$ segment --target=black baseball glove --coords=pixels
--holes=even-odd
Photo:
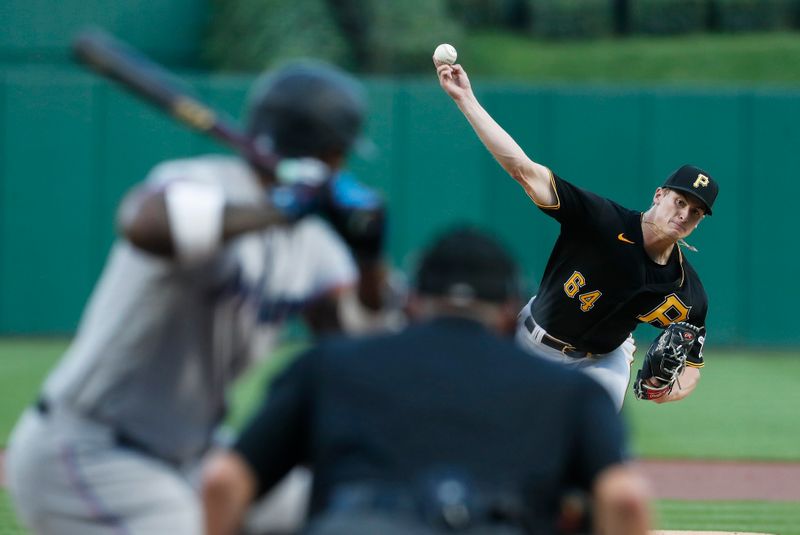
[[[699,328],[685,322],[677,322],[669,325],[653,342],[647,350],[642,367],[638,372],[633,385],[635,395],[638,399],[651,400],[660,398],[668,394],[672,389],[679,376],[685,367],[687,357],[695,342],[699,333]]]
[[[383,253],[386,230],[386,204],[384,199],[373,189],[361,183],[348,173],[339,173],[330,180],[328,186],[328,195],[323,206],[322,213],[348,245],[358,260],[378,260]]]

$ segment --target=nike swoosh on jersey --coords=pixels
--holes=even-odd
[[[624,236],[624,233],[620,233],[617,237],[618,240],[629,244],[635,244],[635,243]]]

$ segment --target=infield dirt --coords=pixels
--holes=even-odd
[[[640,460],[637,464],[650,482],[655,496],[659,499],[731,501],[742,500],[773,501],[800,501],[800,463],[721,461],[697,460]]]

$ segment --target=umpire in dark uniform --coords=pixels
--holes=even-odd
[[[493,239],[467,227],[444,233],[422,256],[410,303],[413,324],[402,333],[358,339],[332,339],[301,355],[272,385],[266,399],[231,450],[212,458],[205,469],[203,496],[209,535],[236,533],[249,502],[271,489],[294,465],[309,464],[314,478],[307,531],[316,534],[424,534],[451,531],[466,533],[559,533],[561,499],[565,490],[579,488],[594,497],[597,533],[645,534],[648,520],[646,492],[636,474],[626,464],[623,425],[604,389],[586,375],[531,356],[511,341],[518,305],[515,263]]]

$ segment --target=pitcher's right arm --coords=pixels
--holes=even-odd
[[[461,65],[451,65],[444,64],[436,66],[441,87],[454,101],[466,118],[486,148],[511,177],[521,185],[536,204],[547,207],[556,205],[558,201],[550,169],[530,159],[514,140],[489,114],[479,103],[473,92],[467,75]]]

